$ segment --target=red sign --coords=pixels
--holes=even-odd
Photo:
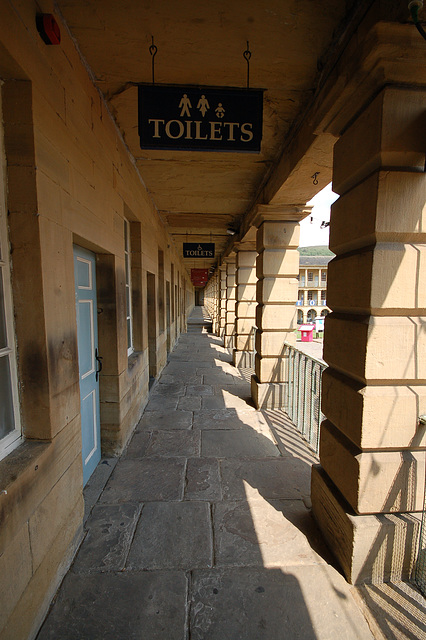
[[[207,283],[209,270],[207,269],[197,269],[193,268],[195,269],[191,269],[191,280],[194,286],[203,286]]]

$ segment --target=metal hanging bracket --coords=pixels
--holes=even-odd
[[[157,47],[154,43],[154,38],[152,35],[152,43],[149,47],[149,52],[152,58],[152,83],[154,86],[155,82],[154,68],[155,66],[155,57],[158,51]]]
[[[320,171],[316,172],[310,177],[313,179],[313,183],[314,185],[318,185],[318,181],[317,176],[318,176],[320,172],[318,172]]]
[[[250,61],[252,53],[251,52],[249,48],[249,41],[247,41],[247,49],[243,52],[243,56],[247,63],[247,89],[249,89],[250,73]]]

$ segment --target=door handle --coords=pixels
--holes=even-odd
[[[95,358],[99,366],[99,368],[97,368],[95,375],[96,382],[98,382],[99,378],[99,374],[102,370],[103,366],[102,361],[103,358],[98,355],[98,350],[99,349],[95,348]]]

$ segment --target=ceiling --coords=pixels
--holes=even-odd
[[[254,205],[282,155],[285,142],[291,128],[312,99],[318,76],[319,62],[327,52],[335,30],[344,17],[348,3],[338,0],[214,0],[197,2],[193,0],[58,0],[57,4],[94,76],[96,84],[104,96],[149,192],[181,255],[183,242],[215,242],[217,259],[231,240],[227,228],[239,229],[243,217]],[[137,83],[152,82],[150,46],[153,38],[158,49],[155,59],[155,83],[245,87],[247,64],[243,56],[248,40],[251,53],[250,68],[250,88],[264,88],[263,138],[260,153],[237,153],[141,150],[138,135]],[[186,267],[210,267],[215,260],[185,260]]]

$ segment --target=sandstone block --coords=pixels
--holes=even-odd
[[[285,409],[286,405],[287,389],[287,383],[263,383],[259,382],[256,376],[252,376],[251,381],[251,393],[253,401],[257,409]]]
[[[236,284],[238,285],[251,284],[255,284],[257,279],[255,266],[246,267],[238,268],[236,275]]]
[[[235,336],[235,349],[239,351],[247,351],[254,352],[254,336],[245,334],[239,334]]]
[[[414,514],[404,514],[354,515],[322,468],[316,465],[312,466],[311,486],[312,512],[329,546],[342,568],[347,579],[351,584],[378,583],[411,579],[417,557],[417,541],[420,529],[420,518]]]
[[[382,166],[418,170],[424,170],[425,162],[425,152],[422,138],[418,131],[418,123],[423,116],[426,102],[424,92],[388,87],[381,92],[338,140],[334,148],[333,190],[337,193],[342,194],[367,175]],[[361,139],[364,144],[358,144]]]
[[[333,367],[361,381],[378,380],[382,381],[411,380],[421,383],[426,382],[426,362],[419,354],[424,353],[426,346],[426,319],[419,317],[373,317],[356,319],[347,319],[337,318],[332,314],[327,317],[324,345],[324,360]],[[332,340],[327,340],[327,334],[332,336]]]
[[[357,514],[404,512],[421,511],[423,507],[425,467],[424,451],[395,451],[379,450],[362,452],[345,438],[326,420],[321,426],[320,445],[320,456],[321,464],[327,474]]]
[[[262,383],[275,382],[281,382],[287,380],[288,361],[287,357],[272,357],[268,358],[264,357],[260,357],[258,353],[255,353],[255,373],[258,381]]]
[[[295,222],[286,222],[266,221],[262,223],[257,232],[256,239],[256,246],[257,252],[261,252],[264,248],[283,248],[292,247],[297,249],[299,245],[300,231],[299,223]]]
[[[381,309],[390,309],[409,314],[411,309],[426,308],[426,245],[418,245],[398,243],[379,243],[372,249],[364,250],[333,260],[329,265],[329,272],[327,292],[327,303],[334,310],[354,310],[366,313]]]
[[[419,424],[418,417],[426,412],[426,388],[422,386],[367,386],[343,376],[329,368],[324,371],[322,378],[322,411],[333,424],[361,449],[384,448],[417,448],[426,446],[426,426]]]
[[[295,303],[297,299],[298,287],[298,283],[297,279],[292,277],[290,278],[285,277],[277,278],[269,277],[257,281],[256,298],[258,303],[276,302],[281,303]]]
[[[256,309],[256,326],[264,330],[279,330],[288,329],[292,330],[296,329],[296,310],[293,304],[276,304],[278,305],[270,304],[263,305],[259,304]]]
[[[235,312],[237,317],[244,318],[255,318],[256,314],[257,302],[254,300],[250,302],[246,300],[237,300],[236,305]]]
[[[257,352],[263,357],[268,356],[284,356],[287,352],[286,344],[287,344],[288,331],[283,330],[279,331],[273,331],[257,330],[255,338],[255,347]]]
[[[426,227],[426,177],[424,173],[414,173],[394,171],[386,171],[373,174],[336,201],[331,207],[330,249],[337,254],[371,244],[375,241],[384,242],[419,242],[415,235],[423,232]],[[351,219],[351,226],[347,225],[347,219]]]
[[[255,267],[256,260],[257,256],[257,251],[238,251],[236,259],[236,264],[238,271],[242,267],[251,267],[251,268]]]
[[[299,254],[297,250],[291,249],[284,250],[282,249],[269,249],[269,248],[259,253],[256,263],[256,270],[257,278],[272,277],[277,275],[284,276],[284,275],[295,278],[299,273]]]
[[[253,318],[236,318],[236,331],[237,335],[248,334],[254,334],[253,327],[254,329],[255,322]]]
[[[255,279],[253,284],[239,284],[236,288],[236,302],[243,301],[249,301],[256,302],[256,285],[257,279]]]

